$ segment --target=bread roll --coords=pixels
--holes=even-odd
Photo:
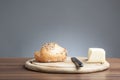
[[[52,43],[48,43],[44,44],[40,50],[41,51],[36,51],[35,53],[35,57],[36,61],[43,62],[60,62],[65,60],[67,56],[67,50],[64,48],[60,46],[56,43],[50,42]]]

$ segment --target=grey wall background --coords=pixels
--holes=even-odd
[[[93,47],[105,48],[107,57],[120,57],[120,0],[0,0],[0,57],[32,57],[35,50],[39,50],[42,44],[48,42],[56,42],[67,49],[69,53],[67,54],[70,56],[87,56],[88,48]]]

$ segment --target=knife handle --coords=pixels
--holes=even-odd
[[[75,57],[72,57],[71,59],[74,64],[75,64],[77,69],[80,69],[78,68],[83,67],[83,63]]]

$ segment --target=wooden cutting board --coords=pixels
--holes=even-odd
[[[67,57],[66,61],[62,62],[58,62],[52,63],[54,62],[50,63],[43,63],[35,61],[35,59],[31,59],[27,61],[26,60],[25,67],[31,70],[43,72],[47,72],[58,73],[87,73],[101,71],[108,69],[110,66],[110,65],[107,61],[103,63],[89,63],[87,62],[87,58],[85,57],[77,57],[77,59],[78,59],[83,63],[83,67],[79,67],[81,68],[77,69],[74,63],[72,62],[70,57]]]

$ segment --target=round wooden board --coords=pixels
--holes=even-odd
[[[83,67],[80,67],[78,70],[76,67],[73,62],[72,62],[70,57],[69,57],[65,60],[67,61],[62,62],[48,63],[41,63],[34,60],[36,59],[31,59],[27,61],[26,60],[25,67],[31,70],[43,72],[47,72],[58,73],[87,73],[101,71],[108,69],[110,66],[110,65],[107,61],[103,63],[89,63],[87,62],[87,58],[85,57],[77,57],[77,59],[78,59],[83,63]]]

